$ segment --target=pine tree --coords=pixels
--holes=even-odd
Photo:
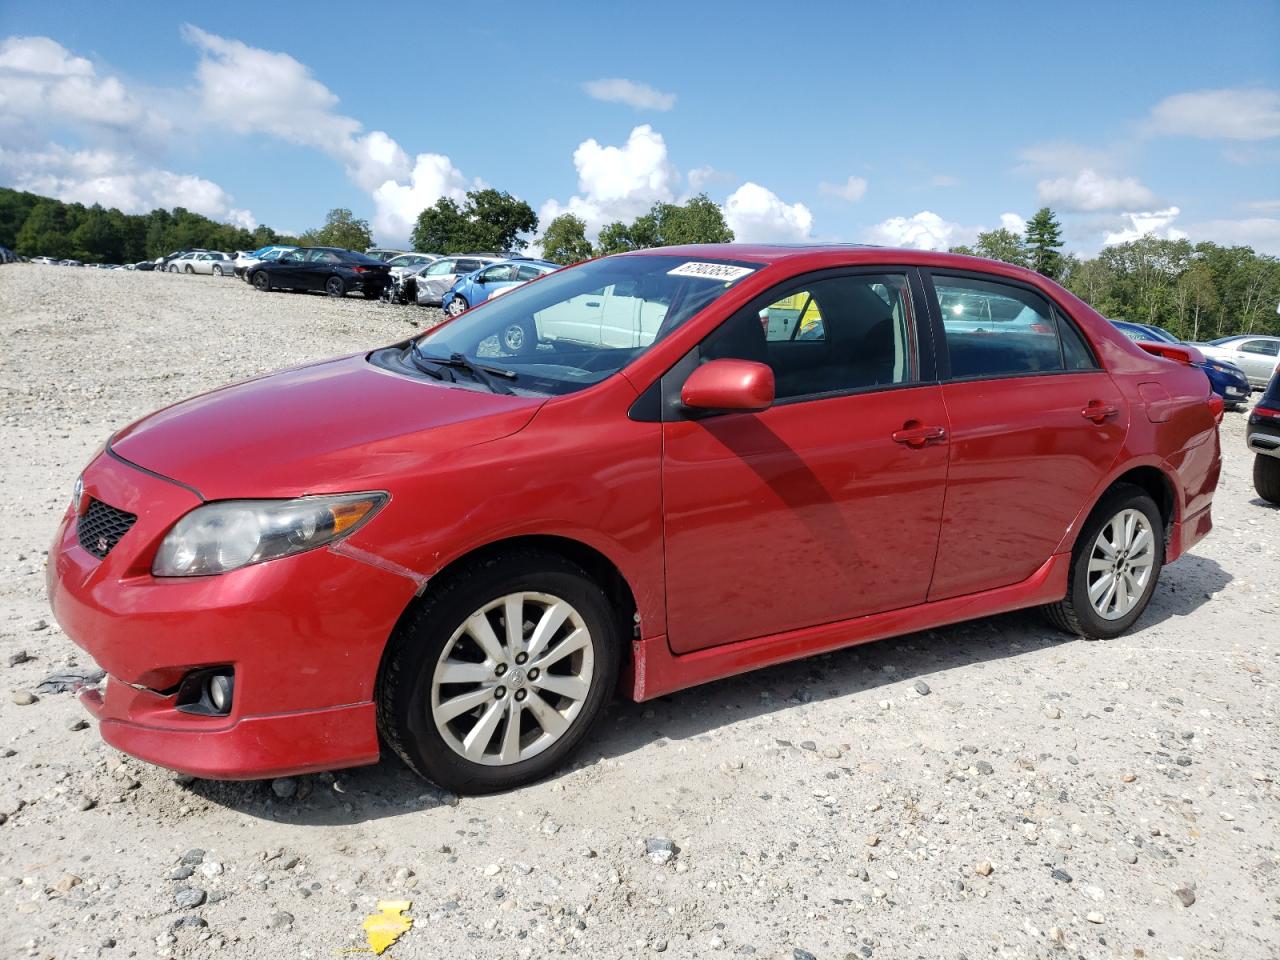
[[[1034,270],[1051,279],[1055,279],[1060,275],[1062,264],[1062,257],[1059,251],[1063,245],[1061,226],[1050,208],[1042,207],[1027,223],[1025,234],[1029,265]]]

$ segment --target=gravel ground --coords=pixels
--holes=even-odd
[[[1228,414],[1222,431],[1226,458],[1213,535],[1166,573],[1137,631],[1114,642],[1089,643],[1055,634],[1031,611],[904,637],[731,679],[646,704],[613,706],[576,767],[557,778],[504,796],[456,799],[409,775],[398,762],[275,783],[188,782],[105,748],[70,695],[36,691],[46,675],[89,663],[49,617],[42,584],[45,553],[77,472],[110,431],[167,402],[272,368],[394,341],[432,321],[434,311],[290,294],[261,295],[230,279],[16,266],[0,268],[0,323],[9,359],[0,373],[5,460],[0,493],[10,518],[0,535],[0,957],[142,956],[327,957],[363,943],[362,921],[380,899],[409,898],[416,926],[389,950],[389,957],[754,956],[784,960],[943,957],[1263,958],[1280,956],[1280,724],[1276,723],[1280,661],[1280,513],[1254,497],[1240,414]]]

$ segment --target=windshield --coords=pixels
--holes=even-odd
[[[416,350],[423,358],[448,357],[456,353],[516,373],[510,387],[518,393],[566,394],[598,382],[617,372],[761,265],[736,261],[691,261],[686,257],[648,254],[610,257],[561,270],[484,303],[455,320],[428,333],[417,341]]]

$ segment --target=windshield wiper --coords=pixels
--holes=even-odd
[[[438,361],[429,361],[425,358],[419,356],[416,347],[411,347],[408,353],[409,358],[418,370],[438,380],[448,380],[456,383],[456,378],[452,371]]]
[[[424,361],[444,367],[464,370],[469,373],[478,381],[495,393],[511,395],[515,392],[495,378],[507,380],[517,380],[519,375],[514,371],[503,368],[475,362],[459,352],[453,352],[447,359],[422,353],[415,344],[414,353]]]

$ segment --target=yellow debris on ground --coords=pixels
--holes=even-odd
[[[402,914],[411,908],[411,901],[401,900],[397,901],[379,901],[377,905],[379,912],[368,916],[363,922],[362,926],[366,932],[369,947],[375,955],[380,955],[413,926],[413,919]]]

